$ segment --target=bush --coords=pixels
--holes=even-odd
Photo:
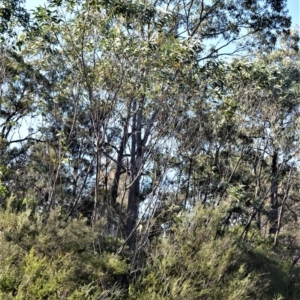
[[[213,209],[205,209],[201,207],[196,208],[193,212],[185,215],[182,220],[173,226],[166,238],[161,238],[161,242],[154,251],[150,253],[151,260],[147,267],[143,270],[143,274],[137,282],[131,286],[130,293],[131,299],[178,299],[197,300],[228,299],[232,300],[249,299],[297,299],[287,294],[289,281],[289,273],[284,269],[283,262],[279,262],[279,256],[275,254],[266,242],[263,250],[252,243],[242,241],[240,237],[242,228],[238,226],[226,226],[224,222],[227,210],[226,206]],[[262,238],[258,238],[259,242],[263,243]]]
[[[127,264],[120,258],[102,248],[101,253],[95,253],[94,244],[99,242],[99,237],[86,224],[86,220],[73,220],[67,221],[62,219],[57,211],[52,211],[46,222],[37,214],[28,211],[17,213],[7,211],[0,213],[0,227],[1,231],[0,240],[1,245],[0,262],[0,299],[74,299],[121,299],[124,293],[120,286],[127,273]]]

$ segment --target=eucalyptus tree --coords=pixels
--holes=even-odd
[[[243,235],[245,238],[252,222],[256,220],[256,226],[261,229],[268,227],[270,234],[274,234],[274,244],[277,240],[279,232],[284,220],[283,212],[291,203],[290,195],[295,191],[293,186],[297,186],[298,163],[299,117],[299,60],[297,51],[288,48],[277,50],[267,55],[258,55],[254,58],[240,59],[224,64],[222,84],[215,94],[215,114],[219,116],[215,119],[212,143],[216,145],[213,155],[211,167],[211,172],[217,175],[222,184],[216,190],[221,200],[230,201],[232,208],[228,215],[230,219],[235,212],[235,220],[244,224],[245,228]],[[204,165],[199,161],[197,165]]]
[[[115,206],[120,176],[123,171],[130,173],[130,181],[128,195],[128,214],[126,224],[126,234],[129,238],[130,247],[134,249],[136,223],[138,216],[138,209],[141,198],[141,181],[150,156],[153,152],[155,137],[168,137],[168,107],[176,107],[187,101],[186,90],[195,75],[195,69],[198,62],[215,56],[220,49],[216,47],[205,47],[203,39],[222,38],[224,42],[221,47],[246,35],[261,34],[261,38],[274,42],[274,37],[268,29],[286,28],[289,24],[289,19],[282,14],[280,19],[278,12],[283,12],[284,5],[271,3],[261,6],[259,2],[251,4],[247,2],[226,4],[222,1],[216,1],[210,4],[193,2],[186,4],[176,0],[171,3],[157,2],[122,2],[115,1],[103,2],[83,2],[75,14],[74,21],[70,19],[66,23],[71,33],[69,42],[77,54],[74,61],[82,68],[78,71],[84,76],[82,82],[90,103],[100,103],[95,100],[95,91],[91,86],[100,88],[99,93],[106,94],[106,103],[111,96],[115,101],[110,108],[113,116],[119,119],[114,122],[117,135],[110,141],[104,138],[112,128],[100,132],[96,119],[91,120],[97,150],[104,145],[115,150],[116,160],[114,177],[110,195],[111,205]],[[99,168],[96,172],[95,203],[97,203],[99,174]],[[262,22],[270,12],[269,7],[275,12],[270,18],[269,23]],[[250,45],[248,40],[245,44],[236,47],[238,51]],[[164,125],[167,130],[165,134],[158,126]],[[248,27],[248,32],[239,31],[244,26]],[[73,10],[70,3],[66,2],[66,6]],[[128,160],[128,169],[123,165]],[[246,11],[250,17],[245,19]],[[96,76],[100,82],[94,81]],[[182,116],[177,115],[173,120]],[[125,159],[128,152],[129,158]],[[98,39],[94,36],[98,33]]]
[[[210,118],[215,115],[206,91],[218,86],[218,79],[213,73],[219,68],[215,62],[227,45],[235,43],[233,53],[258,46],[271,47],[276,41],[276,34],[290,27],[290,19],[286,14],[284,1],[218,1],[78,1],[50,1],[47,8],[39,7],[35,12],[32,30],[24,39],[24,53],[37,71],[45,77],[49,83],[37,96],[43,125],[40,131],[50,166],[47,170],[49,205],[53,208],[59,203],[67,206],[67,215],[74,215],[87,199],[94,202],[90,216],[92,223],[104,215],[108,222],[108,230],[112,233],[122,232],[131,250],[135,250],[140,204],[144,200],[144,218],[152,215],[160,200],[175,189],[166,189],[168,175],[180,166],[193,165],[195,151],[185,151],[184,143],[190,143],[182,135],[196,133],[196,122],[193,131],[186,131],[188,119],[195,123],[199,112],[203,121],[203,130],[198,135],[203,153],[213,145]],[[208,179],[205,194],[212,186]],[[184,198],[186,203],[190,195],[187,191]],[[216,182],[216,177],[212,175],[210,181]],[[120,209],[118,203],[126,207]],[[186,191],[193,186],[188,185]]]
[[[122,38],[118,37],[117,56],[121,62],[125,61],[127,65],[135,74],[128,73],[130,79],[135,78],[137,85],[131,85],[130,91],[139,92],[130,94],[127,87],[127,98],[130,104],[131,131],[130,168],[131,183],[129,188],[128,203],[127,236],[133,235],[128,244],[134,246],[134,231],[138,214],[138,207],[141,191],[140,180],[147,157],[147,149],[151,149],[152,142],[157,140],[148,137],[150,130],[167,140],[166,144],[172,144],[170,130],[174,131],[181,130],[181,126],[172,127],[172,125],[180,122],[184,119],[183,112],[188,116],[193,97],[198,93],[202,93],[206,86],[201,81],[205,76],[198,70],[201,64],[205,64],[208,59],[217,57],[220,50],[231,42],[251,37],[253,39],[237,45],[234,51],[240,51],[255,46],[255,38],[259,37],[260,41],[264,41],[264,45],[269,46],[275,42],[275,34],[272,29],[278,30],[289,27],[289,18],[284,17],[284,2],[251,3],[246,1],[226,3],[222,1],[215,1],[211,3],[201,2],[163,1],[126,3],[118,1],[104,2],[104,7],[114,14],[114,19],[120,31]],[[216,44],[209,47],[204,46],[204,40],[219,39]],[[126,49],[132,44],[143,52],[140,57],[138,50],[130,51]],[[156,78],[158,69],[159,75],[158,85],[162,88],[157,91]],[[204,68],[200,71],[207,71],[206,77],[209,78],[209,68]],[[170,107],[176,108],[177,112],[174,116]],[[167,128],[166,132],[160,128],[162,124]],[[123,56],[120,46],[126,50]],[[158,151],[165,154],[169,149]],[[268,23],[264,22],[268,16]],[[198,82],[198,89],[194,89]],[[247,32],[243,30],[246,26]]]
[[[20,202],[25,196],[26,192],[33,184],[25,177],[28,160],[28,153],[33,144],[41,141],[36,134],[37,128],[30,127],[34,119],[38,114],[38,104],[36,101],[36,96],[42,88],[47,90],[48,86],[48,80],[34,68],[30,61],[27,61],[23,54],[12,48],[10,43],[1,45],[1,55],[0,59],[1,63],[0,96],[0,124],[1,128],[0,137],[0,163],[3,174],[3,182],[9,187],[9,191],[20,196]],[[12,43],[14,44],[18,41],[11,37]]]
[[[278,235],[284,221],[283,211],[290,215],[288,207],[292,207],[291,198],[296,199],[297,190],[298,140],[299,99],[298,44],[299,38],[295,30],[286,41],[285,37],[281,42],[280,48],[266,55],[252,53],[248,58],[219,63],[211,63],[205,66],[206,74],[210,68],[209,79],[203,80],[205,88],[201,90],[201,85],[197,86],[204,96],[200,101],[195,97],[189,101],[189,112],[182,122],[181,130],[176,131],[178,160],[182,160],[177,170],[178,178],[175,199],[180,199],[189,207],[198,201],[206,205],[217,205],[222,201],[228,201],[231,206],[226,219],[227,224],[239,223],[245,225],[244,238],[255,219],[257,227],[274,235],[274,244],[278,239]]]

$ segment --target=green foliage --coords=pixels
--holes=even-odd
[[[101,249],[101,254],[94,251],[95,243],[103,244],[87,225],[85,220],[78,220],[66,221],[61,218],[58,213],[53,211],[45,221],[37,214],[33,215],[29,210],[19,214],[7,211],[1,213],[1,219],[0,223],[1,233],[0,278],[0,299],[98,299],[106,295],[108,300],[117,297],[121,297],[122,293],[121,287],[127,272],[127,264],[120,258],[111,253],[106,252],[105,249]]]
[[[274,252],[270,246],[263,241],[260,247],[254,244],[241,241],[239,226],[227,226],[224,222],[228,209],[225,205],[218,208],[206,208],[198,207],[184,217],[183,223],[178,223],[170,229],[167,237],[161,238],[161,242],[154,251],[150,253],[151,261],[144,270],[143,274],[136,284],[131,286],[130,295],[133,299],[243,299],[274,299],[280,295],[286,299],[293,299],[299,290],[295,289],[293,295],[288,293],[290,283],[289,268],[285,268],[286,261],[279,261],[280,256]]]
[[[5,195],[6,197],[7,191],[7,190],[5,186],[2,182],[2,178],[5,174],[7,172],[6,168],[5,168],[2,166],[0,166],[0,196],[4,197]]]
[[[0,196],[5,196],[7,192],[7,189],[6,188],[0,180]]]
[[[22,8],[24,0],[3,0],[0,6],[0,122],[1,126],[0,139],[0,299],[267,299],[299,299],[299,189],[299,131],[300,119],[298,34],[289,30],[290,20],[285,9],[285,0],[200,1],[114,0],[49,0],[48,4],[33,11],[33,22],[29,24],[29,14]],[[230,43],[234,52],[252,50],[248,58],[238,58],[221,62],[220,57]],[[278,39],[282,39],[282,48],[271,52]]]
[[[0,35],[7,33],[10,35],[12,34],[12,30],[13,26],[8,26],[11,25],[14,21],[15,23],[16,21],[19,26],[27,27],[29,24],[29,14],[25,9],[23,6],[25,1],[23,0],[3,0],[2,2],[1,0],[0,11]],[[6,40],[3,40],[1,35],[0,37],[3,43]]]

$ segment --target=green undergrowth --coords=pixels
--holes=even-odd
[[[299,299],[300,291],[299,283],[300,277],[299,269],[291,268],[290,259],[282,257],[280,253],[276,253],[270,244],[266,241],[253,229],[251,233],[254,238],[243,242],[241,238],[242,226],[225,226],[224,221],[226,214],[226,207],[220,207],[216,209],[206,209],[199,207],[197,209],[183,217],[181,223],[173,226],[168,237],[162,238],[160,243],[150,255],[149,261],[137,283],[131,287],[131,299],[184,299],[189,300],[196,299],[211,300],[228,299],[232,300],[251,299],[273,300],[278,299]]]
[[[8,208],[0,213],[0,300],[50,299],[137,299],[142,300],[153,299],[175,299],[198,300],[228,299],[232,300],[249,299],[275,300],[284,299],[299,299],[300,291],[300,273],[297,265],[293,265],[290,257],[286,257],[283,245],[274,248],[269,240],[263,238],[255,228],[250,229],[247,240],[241,240],[241,234],[243,229],[242,225],[228,226],[224,222],[228,208],[224,205],[217,208],[205,208],[199,207],[188,213],[178,216],[177,221],[154,243],[144,250],[145,256],[144,263],[134,280],[127,260],[115,254],[111,245],[112,237],[100,237],[101,226],[97,230],[92,230],[85,219],[64,220],[58,211],[52,211],[46,219],[39,214],[28,210],[19,213]]]
[[[46,220],[37,214],[33,215],[30,211],[18,213],[7,211],[0,213],[0,228],[1,232],[0,239],[1,248],[0,257],[0,299],[14,299],[18,300],[39,299],[122,299],[124,294],[122,287],[128,268],[125,260],[108,251],[100,245],[106,242],[92,231],[90,227],[86,225],[86,220],[74,220],[66,221],[61,218],[58,211],[53,211]],[[95,251],[95,246],[102,251]]]

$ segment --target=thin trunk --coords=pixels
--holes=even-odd
[[[261,180],[262,168],[263,156],[260,155],[256,156],[253,166],[256,178],[255,199],[256,202],[259,197],[261,192]],[[256,205],[257,212],[256,217],[256,226],[258,230],[261,230],[261,208],[263,207],[260,208]],[[264,149],[264,153],[265,152],[268,145],[268,141],[265,145]]]
[[[291,178],[291,171],[290,171],[288,183],[288,186],[284,195],[281,206],[278,218],[277,230],[276,231],[274,239],[274,245],[276,245],[278,240],[279,233],[281,228],[283,215],[284,211],[284,208],[285,204],[289,197],[289,193],[291,186],[291,182],[290,184]]]
[[[121,222],[120,221],[118,231],[121,229],[121,232],[123,232],[125,227],[124,223],[125,221],[122,214],[123,208],[123,197],[120,205],[117,201],[121,174],[124,173],[124,167],[122,164],[124,156],[124,149],[127,143],[128,137],[128,125],[126,124],[124,128],[124,133],[117,152],[116,169],[114,175],[114,177],[110,191],[110,202],[109,204],[119,215]],[[111,211],[108,215],[108,224],[111,230],[114,225],[112,212]],[[123,228],[119,228],[121,227],[123,224]],[[125,171],[128,172],[128,170]]]
[[[192,165],[193,159],[191,158],[189,158],[189,165],[188,174],[187,185],[186,190],[184,203],[183,204],[185,209],[187,207],[187,203],[189,196],[190,183],[192,171]]]
[[[128,140],[128,117],[124,126],[124,132],[119,148],[117,156],[116,166],[116,170],[114,175],[114,179],[112,185],[110,195],[110,201],[112,206],[115,207],[118,194],[119,183],[122,172],[123,167],[122,163],[124,156],[124,150]]]
[[[260,209],[257,209],[256,220],[256,226],[258,230],[261,230],[261,214]],[[255,200],[259,198],[258,197],[260,189],[260,181],[257,177],[257,180],[255,192]]]
[[[271,188],[270,203],[271,209],[269,217],[269,222],[270,226],[269,230],[269,234],[275,234],[277,230],[278,222],[278,196],[277,198],[278,190],[278,181],[277,176],[278,168],[277,170],[278,156],[277,151],[275,150],[272,157],[272,170],[271,177],[272,175],[271,184]]]
[[[136,242],[136,232],[134,232],[136,226],[136,222],[138,217],[138,206],[140,193],[139,189],[139,170],[138,165],[139,155],[137,152],[139,136],[138,130],[142,129],[137,127],[139,122],[140,124],[140,120],[138,120],[141,116],[140,112],[134,114],[133,119],[132,129],[131,146],[131,158],[130,162],[131,174],[131,183],[129,188],[128,203],[127,213],[126,228],[126,232],[128,239],[127,243],[130,250],[134,251]],[[137,107],[137,103],[138,102],[134,101],[132,109],[136,112]]]
[[[270,188],[266,191],[265,195],[258,206],[254,207],[251,215],[248,220],[247,224],[246,224],[244,229],[241,235],[241,237],[244,241],[247,237],[247,235],[250,228],[250,226],[252,222],[256,217],[258,212],[261,211],[262,207],[264,206],[265,202],[266,201],[268,197],[266,196],[269,194],[270,190]]]
[[[94,189],[95,194],[94,199],[94,207],[92,221],[92,226],[94,227],[97,217],[98,208],[99,204],[99,186],[100,160],[99,146],[99,142],[97,139],[96,152],[96,172],[95,187],[95,191]]]

